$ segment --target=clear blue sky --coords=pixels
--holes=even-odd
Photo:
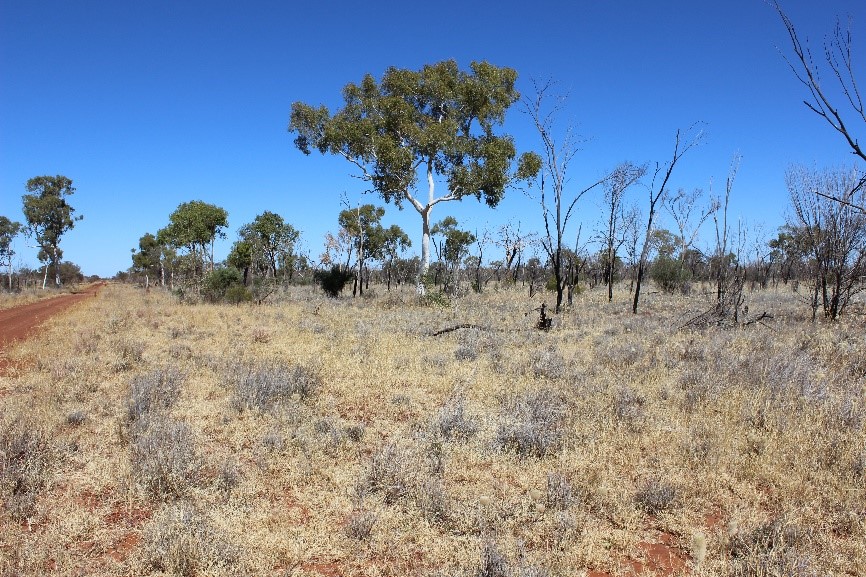
[[[587,140],[570,171],[573,188],[581,188],[623,160],[654,163],[669,158],[675,131],[698,121],[705,123],[705,143],[684,158],[671,187],[722,191],[732,155],[743,155],[733,195],[732,217],[763,226],[769,236],[783,220],[788,200],[783,173],[791,162],[825,167],[854,162],[842,139],[801,103],[805,95],[776,48],[790,53],[786,33],[773,8],[762,0],[711,2],[676,0],[534,1],[403,3],[390,2],[174,1],[129,2],[112,0],[5,2],[0,3],[0,214],[23,222],[20,200],[26,180],[34,176],[62,174],[72,178],[78,191],[69,201],[85,218],[61,240],[65,258],[79,264],[85,273],[109,276],[130,266],[130,251],[144,232],[157,232],[180,203],[196,199],[220,205],[229,212],[228,239],[217,246],[217,258],[225,258],[237,229],[265,210],[277,212],[302,231],[306,248],[317,259],[325,232],[334,230],[343,192],[352,201],[382,203],[377,197],[364,197],[348,163],[336,157],[302,156],[286,129],[292,101],[339,107],[341,87],[369,72],[378,78],[388,66],[411,68],[453,57],[465,68],[474,59],[517,69],[519,90],[530,93],[532,79],[552,79],[570,96],[560,124],[573,124]],[[853,17],[861,84],[866,83],[866,5],[862,0],[786,0],[783,7],[819,54],[824,35],[832,32],[836,16]],[[436,206],[433,220],[452,214],[474,231],[518,219],[523,230],[542,228],[539,207],[517,191],[510,191],[495,211],[470,199]],[[385,224],[401,224],[420,250],[420,219],[415,211],[386,206]],[[505,124],[521,151],[537,148],[539,142],[516,107]],[[578,206],[587,231],[599,221],[598,199],[587,197]],[[37,267],[35,252],[20,237],[16,244],[23,265]],[[645,205],[645,191],[635,188],[631,198]]]

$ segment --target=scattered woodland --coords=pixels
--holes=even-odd
[[[728,214],[740,160],[734,156],[722,193],[670,188],[678,168],[702,139],[700,124],[675,132],[667,162],[619,164],[598,181],[578,185],[569,171],[577,143],[559,136],[553,84],[538,85],[529,97],[515,91],[516,71],[482,62],[464,70],[447,60],[416,71],[396,69],[346,85],[340,110],[293,102],[289,127],[298,154],[326,153],[345,165],[386,205],[342,203],[320,255],[306,250],[301,227],[268,210],[238,228],[229,255],[218,259],[214,242],[227,236],[228,212],[201,199],[185,202],[138,240],[128,269],[68,313],[48,320],[35,337],[7,345],[0,357],[0,575],[192,575],[518,577],[647,575],[780,576],[866,575],[866,179],[861,166],[788,169],[789,220],[772,234],[734,225]],[[60,241],[81,219],[70,203],[73,180],[61,175],[31,178],[22,199],[26,224],[0,216],[1,309],[34,300],[87,280],[64,256]],[[865,118],[850,59],[851,37],[839,29],[828,39],[826,62],[815,62],[777,3],[792,44],[791,69],[807,88],[807,107],[842,136],[858,162],[866,160],[853,133]],[[448,203],[482,201],[494,210],[507,190],[522,189],[537,201],[536,228],[515,222],[488,231],[468,230],[447,212]],[[541,144],[520,156],[501,124],[511,106],[520,106],[533,121]],[[41,269],[14,268],[13,240],[22,233],[38,245]],[[411,206],[419,215],[420,237],[387,222],[386,206]],[[593,231],[574,226],[590,192],[603,200]],[[816,65],[841,82],[843,107],[833,106]]]

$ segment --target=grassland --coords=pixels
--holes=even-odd
[[[547,333],[533,328],[540,299],[529,300],[523,290],[494,290],[453,300],[449,306],[424,306],[408,291],[332,300],[301,287],[264,306],[183,305],[165,293],[112,284],[98,296],[48,324],[42,336],[17,345],[8,372],[0,378],[0,575],[191,575],[521,577],[626,574],[633,568],[662,569],[652,546],[663,543],[676,575],[866,575],[866,317],[857,306],[838,324],[808,323],[808,311],[788,289],[749,294],[751,311],[769,310],[775,319],[741,329],[677,330],[686,320],[709,307],[708,297],[648,295],[640,315],[630,315],[625,289],[608,305],[601,290],[585,292]],[[432,336],[459,323],[475,325]]]

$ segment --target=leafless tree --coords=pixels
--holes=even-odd
[[[730,311],[736,321],[737,311],[742,299],[742,282],[734,275],[739,259],[731,251],[732,240],[730,236],[731,231],[728,222],[728,213],[730,197],[742,157],[738,153],[732,160],[726,182],[724,199],[713,199],[712,203],[718,206],[717,210],[712,213],[715,226],[716,242],[714,253],[711,262],[711,270],[716,281],[717,295],[717,305],[721,314],[726,317]],[[742,237],[738,228],[738,240]],[[721,214],[721,225],[718,219]]]
[[[629,226],[627,219],[635,213],[627,211],[624,201],[626,191],[646,174],[646,166],[637,166],[629,162],[625,162],[616,167],[604,184],[604,191],[603,202],[607,221],[602,240],[605,251],[604,274],[608,289],[608,302],[612,302],[614,275],[616,266],[617,252],[626,240],[625,232]]]
[[[541,139],[541,155],[542,161],[540,199],[544,222],[544,232],[541,238],[541,243],[553,271],[556,284],[556,301],[555,312],[560,313],[567,280],[563,255],[564,251],[563,240],[568,223],[574,213],[574,208],[578,200],[587,192],[605,181],[605,177],[572,195],[566,196],[567,175],[571,163],[579,149],[579,140],[569,128],[559,142],[555,133],[556,114],[560,112],[564,101],[562,97],[556,98],[556,102],[552,107],[548,107],[545,101],[553,87],[552,81],[540,86],[536,84],[534,98],[522,100],[523,109],[532,120]]]
[[[814,287],[812,301],[813,321],[818,308],[822,306],[825,317],[835,321],[850,302],[852,296],[864,287],[858,285],[859,278],[866,273],[866,214],[857,208],[866,204],[866,189],[860,188],[856,197],[851,197],[851,191],[864,176],[856,169],[827,170],[823,171],[809,170],[803,167],[793,167],[786,173],[786,183],[789,190],[794,211],[794,220],[791,224],[805,236],[806,246],[813,260]],[[845,198],[848,202],[843,204],[833,201],[833,197]]]
[[[677,227],[680,244],[679,258],[680,274],[682,276],[688,251],[694,244],[700,230],[705,221],[718,210],[720,205],[718,199],[710,199],[709,204],[700,208],[698,204],[703,195],[703,190],[698,187],[689,192],[681,188],[677,194],[666,198],[664,204],[666,209],[673,219]]]
[[[511,281],[516,284],[525,249],[532,243],[532,239],[533,233],[522,233],[520,221],[515,224],[511,222],[501,226],[499,229],[499,237],[496,243],[504,252],[504,257],[503,266],[505,270],[504,274],[505,278],[511,275]]]
[[[676,131],[674,148],[671,160],[664,164],[656,164],[651,183],[648,188],[649,198],[648,216],[645,236],[640,258],[638,264],[638,270],[632,308],[632,313],[637,314],[639,302],[641,285],[647,266],[649,254],[652,244],[652,238],[653,226],[658,203],[668,194],[667,186],[675,167],[684,154],[702,141],[703,131],[697,123],[684,133],[680,130]]]
[[[853,154],[861,160],[866,162],[866,153],[860,145],[856,133],[861,130],[866,130],[866,110],[856,77],[853,59],[853,38],[850,20],[844,29],[838,17],[832,35],[826,37],[823,45],[824,59],[823,65],[816,63],[808,43],[800,40],[794,25],[777,0],[773,0],[773,4],[787,31],[794,54],[794,59],[783,56],[799,82],[805,86],[810,96],[803,102],[807,107],[824,120],[843,137]],[[827,198],[849,206],[866,214],[866,206],[859,204],[851,205],[847,197],[849,192],[855,193],[866,185],[866,174],[852,184],[852,191],[843,191],[841,195]],[[836,79],[840,93],[830,94],[831,87],[821,84],[821,69]],[[842,109],[830,99],[836,98],[848,104]]]

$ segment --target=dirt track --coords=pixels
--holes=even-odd
[[[0,354],[14,342],[25,339],[35,332],[40,325],[51,317],[61,313],[82,300],[95,297],[98,291],[106,283],[98,283],[89,286],[77,293],[62,295],[25,305],[18,306],[8,309],[0,310]]]

